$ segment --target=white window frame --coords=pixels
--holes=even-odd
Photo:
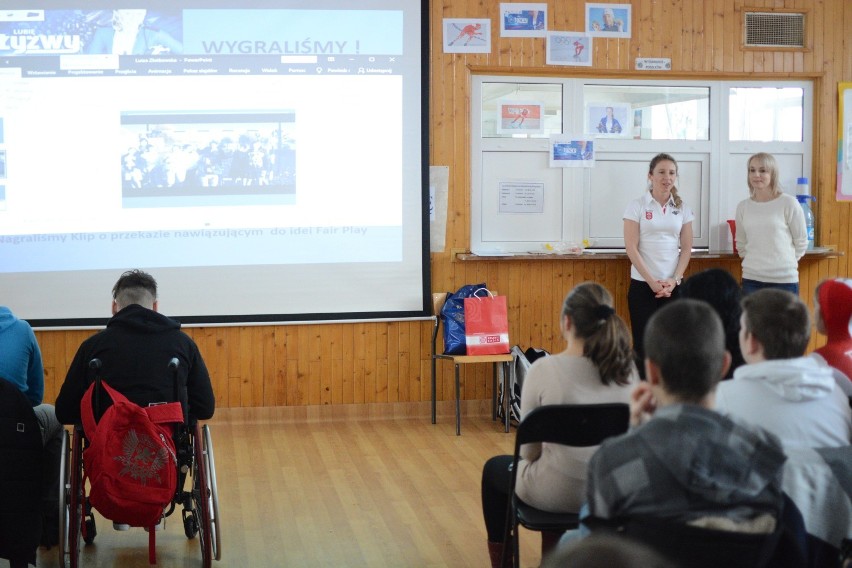
[[[698,203],[688,203],[695,211],[697,228],[694,249],[731,252],[732,244],[726,220],[733,218],[737,203],[748,196],[744,161],[755,152],[769,152],[779,158],[782,186],[787,193],[795,194],[797,176],[811,177],[813,140],[813,80],[773,80],[753,81],[599,79],[590,77],[533,77],[509,75],[472,75],[471,121],[471,252],[482,255],[520,254],[546,251],[549,245],[592,239],[592,250],[624,250],[623,236],[614,231],[630,198],[640,195],[646,180],[637,163],[647,164],[651,157],[661,152],[672,154],[683,167],[699,173],[700,187],[694,190]],[[602,163],[614,160],[628,162],[637,176],[634,187],[617,189],[623,193],[606,211],[609,230],[604,237],[595,236],[591,219],[601,211],[594,211],[592,168],[557,168],[560,172],[544,171],[541,165],[548,158],[549,142],[548,138],[482,138],[482,84],[495,83],[562,84],[562,133],[580,133],[583,129],[584,112],[583,87],[589,85],[611,85],[709,88],[710,140],[635,140],[631,138],[594,138],[596,159]],[[728,141],[729,89],[733,87],[797,87],[803,90],[803,133],[801,142],[762,142]],[[497,195],[494,172],[485,170],[499,165],[502,151],[516,162],[536,163],[539,172],[548,177],[545,206],[558,206],[561,212],[548,211],[541,223],[553,225],[546,239],[541,236],[535,217],[501,217],[494,205]],[[523,171],[512,174],[518,179],[530,178]],[[521,153],[529,152],[529,161]]]

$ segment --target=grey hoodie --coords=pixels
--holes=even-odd
[[[717,389],[716,409],[721,412],[762,427],[776,435],[785,447],[824,448],[849,445],[852,440],[852,413],[847,395],[842,391],[831,368],[822,365],[811,356],[790,359],[772,360],[740,366],[735,372],[732,380],[721,382]]]

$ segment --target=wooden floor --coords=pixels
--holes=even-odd
[[[386,409],[373,412],[337,410],[330,412],[295,411],[277,408],[220,410],[209,424],[213,440],[221,517],[222,559],[213,567],[484,567],[489,565],[480,500],[481,465],[494,454],[511,453],[515,429],[507,435],[482,403],[467,405],[460,438],[455,435],[454,419],[449,406],[441,409],[437,425],[432,425],[425,407],[391,416]],[[83,567],[147,568],[147,535],[141,528],[117,533],[107,521],[98,518],[98,534],[94,544],[83,549]],[[198,541],[185,539],[178,512],[167,520],[165,530],[157,534],[158,567],[196,567],[202,565]],[[522,566],[538,566],[540,558],[538,534],[521,532]],[[58,566],[57,550],[39,550],[38,567]],[[0,559],[0,568],[9,566]]]

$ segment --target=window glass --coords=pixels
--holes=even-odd
[[[559,84],[529,83],[502,83],[492,82],[482,84],[481,126],[483,138],[547,138],[550,134],[562,134],[562,120],[563,114],[562,103],[563,86]]]
[[[804,92],[803,88],[745,87],[735,87],[729,89],[729,136],[731,141],[794,142],[801,142],[803,138]]]
[[[710,87],[625,86],[621,85],[585,85],[583,90],[585,107],[584,128],[587,133],[603,136],[651,140],[709,140],[709,115]],[[611,115],[619,122],[620,127],[613,127]]]

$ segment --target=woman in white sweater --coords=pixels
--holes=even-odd
[[[579,285],[570,292],[563,303],[560,326],[567,348],[558,354],[536,360],[525,376],[521,396],[521,419],[538,406],[560,404],[629,403],[631,391],[638,379],[630,343],[630,333],[625,322],[615,313],[611,294],[599,284],[590,282]],[[551,444],[528,444],[522,447],[515,493],[525,502],[540,509],[555,512],[578,512],[585,498],[587,464],[597,447],[573,448]],[[494,456],[484,465],[482,481],[482,501],[492,564],[498,567],[504,544],[504,525],[509,496],[511,455]],[[542,534],[543,553],[553,546],[560,535]]]
[[[779,174],[777,162],[771,154],[759,153],[749,158],[747,181],[751,197],[740,202],[736,208],[737,249],[742,261],[742,278],[743,294],[746,295],[762,288],[779,288],[798,294],[799,285],[798,262],[807,249],[807,236],[804,212],[794,197],[780,191],[778,179]]]

